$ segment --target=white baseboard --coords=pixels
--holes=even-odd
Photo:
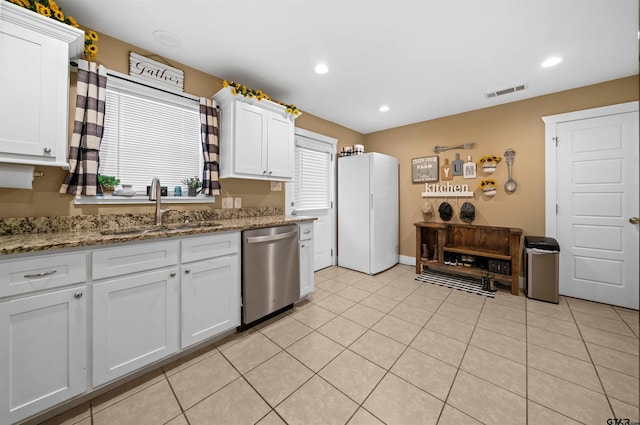
[[[400,264],[414,266],[416,265],[416,261],[415,257],[412,257],[400,255],[399,258],[399,260]]]

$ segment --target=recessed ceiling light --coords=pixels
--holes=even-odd
[[[160,43],[170,47],[177,47],[181,45],[181,41],[179,37],[172,33],[164,30],[157,30],[153,32],[154,38]]]
[[[382,105],[379,107],[379,111],[381,112],[385,112],[389,111],[390,107],[387,105]]]
[[[326,64],[320,63],[315,66],[314,71],[318,74],[326,74],[329,70]]]
[[[555,56],[547,59],[543,62],[542,62],[541,66],[544,68],[551,67],[556,65],[562,62],[563,58]]]

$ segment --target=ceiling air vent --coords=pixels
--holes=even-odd
[[[511,93],[513,93],[524,90],[526,88],[526,84],[521,84],[523,85],[520,85],[508,88],[493,92],[487,93],[485,95],[486,98],[491,98]]]

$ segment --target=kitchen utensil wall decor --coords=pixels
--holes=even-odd
[[[474,143],[464,143],[466,144],[455,146],[435,146],[433,150],[437,154],[439,154],[445,151],[455,149],[471,149],[474,147]]]
[[[411,163],[412,177],[412,183],[437,182],[439,179],[439,160],[438,156],[429,156],[431,157],[413,158]]]
[[[517,183],[512,179],[512,167],[514,159],[516,153],[513,149],[509,149],[504,153],[506,161],[508,168],[508,179],[505,185],[505,191],[511,193],[515,192],[517,187]]]
[[[461,154],[457,153],[455,155],[456,159],[452,161],[452,175],[455,176],[461,176],[465,173],[463,173],[463,169],[464,161],[460,159],[460,155]]]
[[[475,162],[473,162],[470,155],[468,155],[467,158],[467,162],[464,163],[463,168],[463,177],[466,179],[476,178],[476,166]]]
[[[441,167],[440,176],[440,180],[451,180],[453,179],[452,168],[451,164],[449,164],[449,160],[447,157],[444,161],[444,163]]]

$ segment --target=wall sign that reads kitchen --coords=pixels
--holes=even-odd
[[[184,92],[184,71],[148,58],[130,51],[130,64],[129,75],[134,78],[158,88],[164,89],[176,92]]]
[[[431,157],[413,158],[411,161],[412,179],[412,183],[437,182],[439,178],[438,156],[429,156]]]

